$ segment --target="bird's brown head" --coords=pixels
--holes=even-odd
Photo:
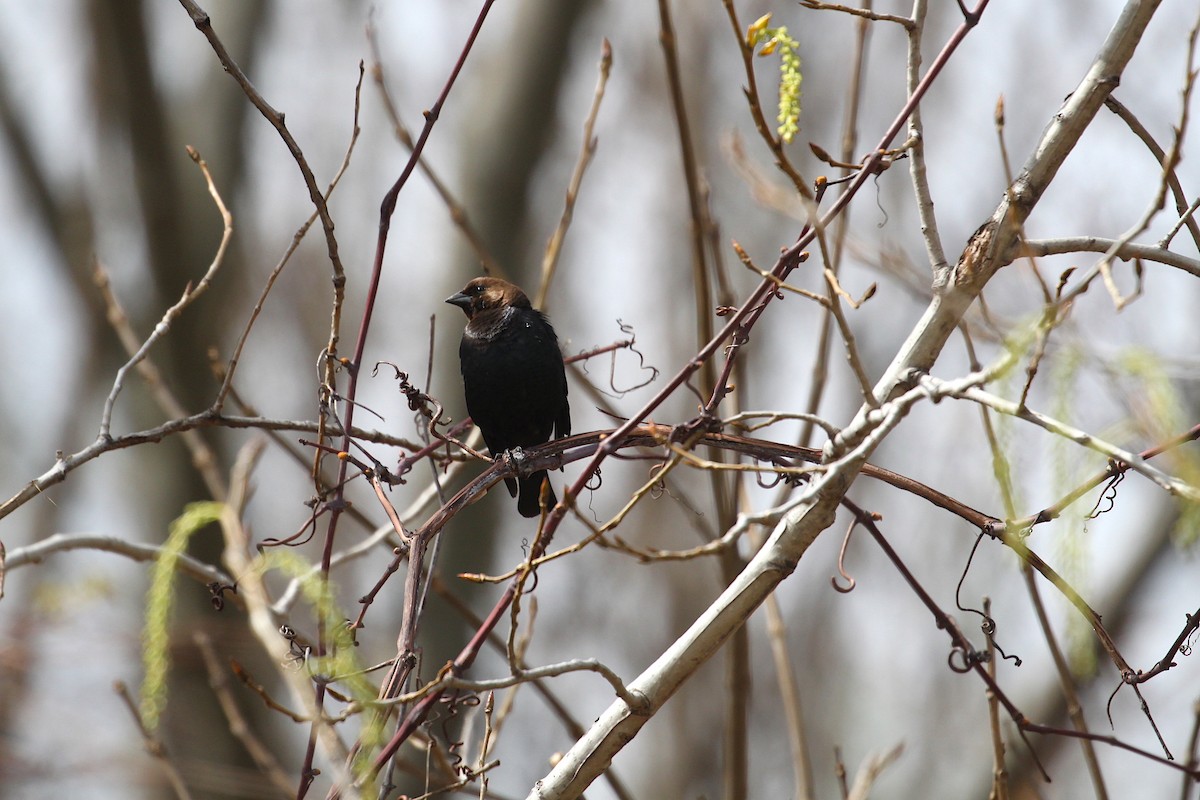
[[[459,292],[448,298],[445,302],[462,308],[469,319],[473,319],[479,313],[493,309],[502,309],[507,307],[532,308],[529,299],[519,287],[501,279],[490,277],[480,277],[472,280]]]

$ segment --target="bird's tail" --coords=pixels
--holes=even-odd
[[[519,480],[519,490],[518,511],[524,517],[531,518],[539,516],[541,512],[541,506],[539,498],[543,481],[547,481],[546,486],[547,492],[546,507],[551,508],[558,502],[552,487],[548,481],[546,471],[539,471]]]

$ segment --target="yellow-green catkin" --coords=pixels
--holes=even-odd
[[[192,535],[219,519],[224,507],[220,502],[196,502],[188,505],[180,516],[171,523],[167,539],[156,560],[147,597],[142,653],[144,673],[140,702],[140,712],[143,723],[149,731],[156,730],[167,701],[167,677],[169,670],[170,641],[169,624],[174,602],[173,581],[179,559],[183,554]]]
[[[748,27],[746,41],[751,48],[761,46],[757,54],[766,57],[778,51],[780,56],[780,83],[778,99],[777,132],[783,142],[790,143],[799,130],[798,123],[801,111],[801,84],[802,80],[801,61],[798,52],[799,45],[796,39],[789,34],[786,26],[769,27],[771,15],[765,14]]]

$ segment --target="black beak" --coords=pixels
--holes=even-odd
[[[460,307],[465,313],[470,314],[471,298],[467,295],[461,292],[458,292],[445,300],[446,303]]]

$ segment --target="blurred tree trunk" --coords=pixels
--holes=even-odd
[[[213,258],[221,233],[221,222],[201,175],[185,152],[185,145],[194,145],[209,164],[224,201],[232,208],[244,170],[244,130],[252,107],[221,69],[210,69],[196,97],[161,98],[147,16],[150,8],[140,0],[92,0],[89,7],[93,55],[92,83],[103,158],[111,164],[130,164],[130,176],[107,170],[105,181],[129,180],[137,204],[146,261],[142,268],[146,293],[116,287],[139,334],[144,336],[190,283],[202,276]],[[197,627],[211,628],[213,640],[227,644],[250,640],[241,614],[215,614],[203,591],[183,583],[177,613],[185,620],[173,649],[170,695],[164,733],[170,750],[180,764],[221,765],[223,771],[200,783],[214,788],[233,776],[224,769],[251,765],[212,698],[209,682],[190,636]],[[151,354],[180,403],[191,412],[209,405],[217,387],[207,366],[206,349],[238,331],[235,280],[246,280],[235,237],[219,277],[202,300],[180,318]],[[191,455],[179,442],[141,452],[148,491],[143,503],[145,536],[159,541],[187,503],[210,498],[210,492],[189,464]],[[265,8],[261,0],[241,1],[210,9],[232,54],[251,75]],[[157,408],[149,407],[135,382],[125,397],[136,410],[137,424],[153,425],[164,416]],[[192,553],[209,563],[220,563],[220,538],[203,534],[193,539]],[[98,340],[112,349],[105,361],[126,361],[111,331],[102,331]],[[95,392],[103,398],[111,373],[103,373]],[[107,256],[109,260],[135,258],[136,248]],[[205,436],[211,448],[220,446],[216,437]],[[210,797],[230,794],[212,788]],[[219,457],[220,466],[232,460]]]

